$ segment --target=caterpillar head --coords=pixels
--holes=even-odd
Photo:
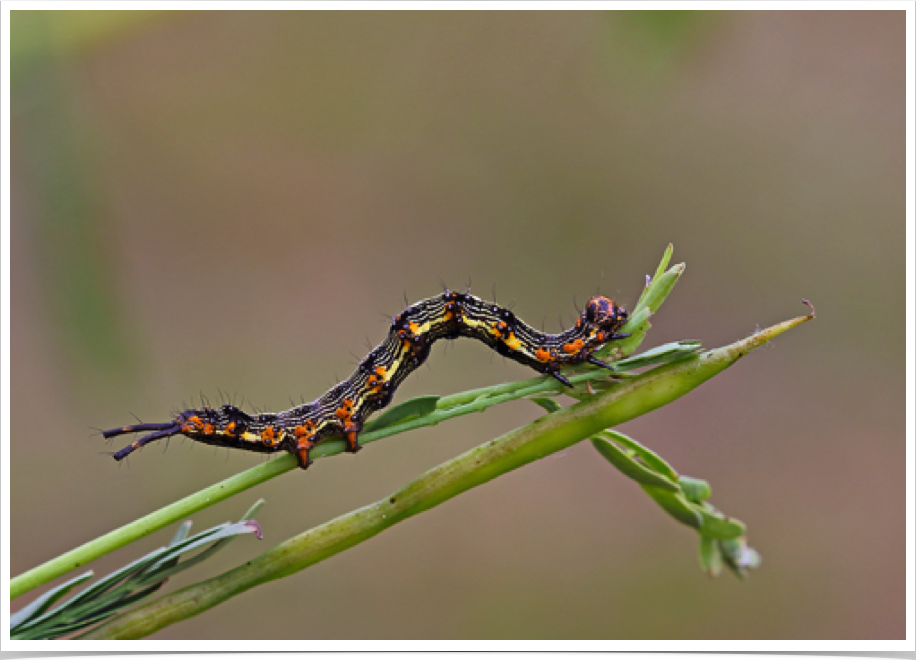
[[[616,305],[612,299],[602,296],[594,296],[588,301],[583,315],[588,323],[610,333],[614,333],[618,329],[628,320],[628,314],[626,310]]]

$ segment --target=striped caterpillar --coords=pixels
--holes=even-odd
[[[306,469],[311,463],[308,452],[319,442],[331,436],[343,436],[349,453],[360,451],[358,436],[369,415],[389,405],[398,386],[427,359],[432,345],[436,340],[468,337],[480,340],[502,355],[557,379],[566,386],[573,386],[559,371],[563,367],[587,362],[612,370],[611,366],[593,356],[594,351],[610,341],[630,336],[616,333],[627,320],[629,314],[610,299],[602,296],[592,297],[573,327],[558,334],[543,333],[526,324],[509,310],[469,294],[446,290],[443,294],[414,303],[393,319],[387,338],[364,358],[351,376],[314,401],[282,412],[251,415],[232,405],[184,410],[166,423],[141,423],[103,431],[105,439],[129,433],[152,431],[113,454],[118,461],[150,442],[175,435],[183,435],[202,443],[265,453],[287,451],[297,456],[299,467]]]

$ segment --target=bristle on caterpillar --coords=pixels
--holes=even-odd
[[[351,376],[314,401],[277,413],[248,414],[234,405],[186,409],[166,423],[141,423],[103,431],[105,439],[129,433],[151,432],[113,454],[118,462],[147,443],[175,435],[183,435],[202,443],[265,453],[287,451],[295,455],[301,468],[311,465],[309,451],[327,437],[338,436],[345,438],[348,451],[354,453],[362,449],[357,437],[369,416],[389,404],[396,390],[406,377],[426,361],[433,343],[440,339],[467,337],[481,341],[501,355],[555,378],[566,386],[572,387],[570,381],[560,373],[561,368],[586,362],[609,369],[614,367],[592,356],[594,351],[611,341],[630,336],[616,333],[628,319],[628,313],[607,297],[595,296],[590,299],[573,327],[558,334],[548,334],[532,328],[508,309],[469,294],[446,290],[443,294],[410,305],[392,320],[388,336],[364,358]]]

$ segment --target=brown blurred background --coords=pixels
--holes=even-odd
[[[904,433],[905,14],[900,12],[14,12],[12,19],[12,569],[13,575],[264,459],[173,438],[116,465],[95,428],[162,419],[183,403],[224,392],[273,411],[318,395],[346,375],[404,304],[471,281],[475,293],[510,303],[521,317],[555,332],[597,290],[631,306],[669,241],[689,267],[643,346],[696,337],[713,348],[805,311],[802,296],[816,304],[818,320],[790,332],[675,404],[621,427],[682,471],[711,481],[714,505],[746,522],[764,564],[743,583],[726,574],[712,582],[698,570],[696,534],[669,518],[585,444],[491,482],[291,578],[260,587],[155,636],[165,638],[898,638],[905,636]],[[381,442],[282,477],[193,517],[197,529],[238,517],[259,496],[265,541],[242,538],[208,565],[172,581],[171,589],[217,574],[314,525],[384,496],[424,470],[540,415],[536,406],[520,402]],[[440,346],[397,395],[444,394],[530,375],[472,341]],[[94,563],[99,576],[168,541],[171,528]]]

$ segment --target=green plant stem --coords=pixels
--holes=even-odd
[[[92,639],[135,639],[144,637],[171,624],[196,615],[250,588],[295,573],[368,539],[400,521],[427,510],[461,493],[510,471],[568,447],[606,428],[623,423],[677,399],[728,367],[747,353],[785,331],[814,317],[806,316],[783,322],[728,346],[706,352],[696,357],[656,368],[591,398],[538,419],[527,425],[481,445],[426,472],[387,498],[344,515],[289,539],[249,562],[212,579],[182,589],[115,618],[85,636]]]

